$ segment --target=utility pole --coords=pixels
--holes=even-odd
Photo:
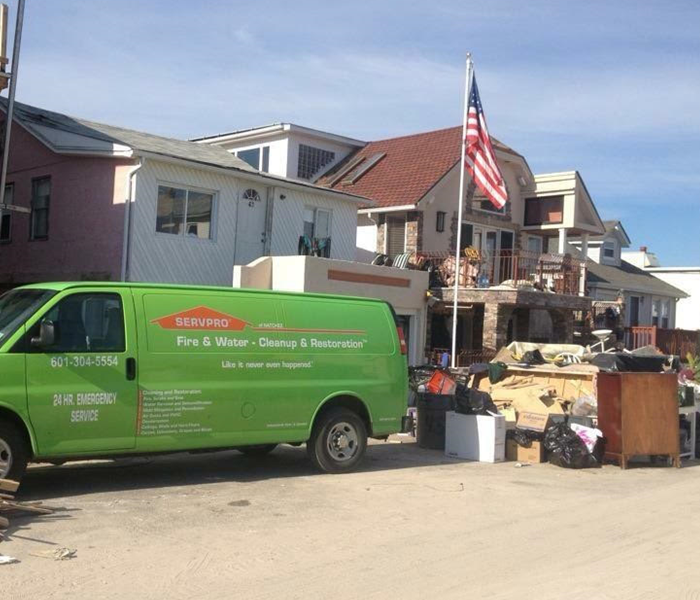
[[[24,12],[25,0],[18,0],[16,24],[14,38],[11,70],[9,76],[9,87],[4,136],[2,148],[2,164],[0,174],[0,215],[4,209],[27,213],[32,212],[28,208],[5,204],[5,192],[9,155],[15,96],[18,72]],[[0,33],[2,37],[0,44],[0,49],[2,53],[0,60],[4,80],[0,85],[0,90],[6,86],[8,76],[4,72],[7,61],[6,55],[7,5],[3,4],[0,12],[3,18],[0,27]]]

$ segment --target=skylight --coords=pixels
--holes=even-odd
[[[386,156],[385,151],[373,154],[369,159],[358,166],[356,170],[351,173],[347,178],[343,180],[343,184],[354,184],[358,180],[380,161],[382,159]]]

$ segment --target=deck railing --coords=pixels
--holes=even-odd
[[[432,267],[431,287],[453,287],[455,280],[455,271],[459,273],[459,286],[467,288],[486,287],[497,285],[510,285],[517,288],[529,284],[541,290],[547,290],[560,294],[578,295],[584,291],[585,273],[585,262],[567,255],[553,254],[540,254],[523,251],[504,250],[490,255],[477,255],[473,258],[461,257],[459,267],[455,269],[455,256],[448,253],[425,253],[421,255]]]
[[[679,356],[683,358],[689,353],[696,354],[700,351],[699,344],[700,332],[691,330],[659,328],[655,326],[633,326],[625,329],[625,345],[627,349],[632,350],[646,346],[654,346],[666,354]]]

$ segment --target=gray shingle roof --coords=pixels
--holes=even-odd
[[[220,167],[233,168],[255,173],[259,172],[226,150],[220,147],[163,137],[120,127],[95,122],[46,110],[15,101],[14,114],[15,120],[31,130],[36,126],[46,127],[106,142],[130,147],[134,150],[167,156]],[[0,107],[5,111],[7,102],[6,98],[0,98]]]
[[[629,240],[629,237],[622,224],[619,220],[604,220],[603,223],[605,230],[604,234],[597,235],[593,235],[589,236],[589,241],[598,241],[603,240],[603,238],[617,227],[619,227],[625,237]]]
[[[591,260],[587,260],[587,281],[589,285],[597,285],[633,291],[643,291],[651,294],[681,298],[688,297],[687,293],[667,283],[648,272],[622,260],[620,267],[601,264]]]

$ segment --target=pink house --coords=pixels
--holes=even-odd
[[[118,176],[134,162],[127,158],[59,154],[48,147],[16,121],[12,129],[11,147],[6,190],[6,203],[34,209],[31,214],[4,211],[0,231],[0,287],[5,288],[24,283],[52,279],[107,279],[118,280],[120,273],[124,222],[125,178]]]
[[[332,258],[354,260],[357,207],[368,199],[258,171],[224,148],[158,136],[88,121],[16,102],[13,124],[5,203],[30,209],[30,214],[5,210],[0,221],[0,290],[26,283],[50,280],[122,280],[232,285],[233,264],[245,264],[261,256],[297,254],[300,236],[309,228],[306,215],[323,214]],[[0,110],[5,110],[6,99],[0,99]]]

